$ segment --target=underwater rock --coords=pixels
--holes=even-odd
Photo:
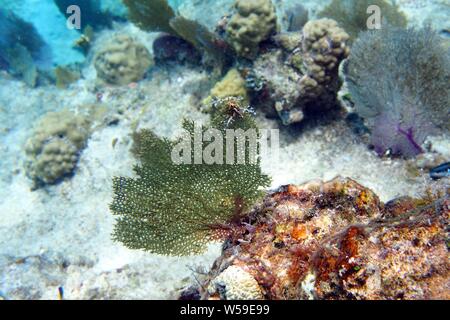
[[[153,41],[153,51],[155,62],[158,64],[163,64],[169,62],[184,63],[199,64],[201,60],[201,56],[199,51],[197,51],[195,47],[188,42],[176,36],[169,34],[163,34]]]
[[[350,179],[338,177],[328,182],[314,181],[299,186],[291,185],[282,187],[266,197],[263,203],[242,220],[242,225],[225,242],[222,255],[217,259],[208,275],[198,289],[203,299],[259,298],[262,293],[263,299],[449,299],[448,285],[450,268],[447,249],[450,200],[447,194],[441,198],[437,196],[424,199],[400,198],[383,204],[374,192]],[[235,274],[234,278],[230,279],[230,274]]]
[[[33,134],[26,143],[25,149],[27,157],[25,167],[27,174],[33,181],[33,189],[50,184],[54,184],[72,173],[78,161],[80,151],[84,148],[89,135],[89,122],[85,117],[74,114],[67,110],[59,112],[48,113],[38,124],[35,129]]]
[[[97,77],[108,84],[117,85],[126,85],[141,80],[144,76],[149,67],[153,65],[153,60],[149,52],[146,47],[129,36],[124,34],[119,34],[107,41],[94,58],[94,64],[97,71]]]
[[[421,29],[405,29],[390,27],[381,30],[362,32],[352,48],[352,52],[344,69],[349,90],[357,113],[364,118],[372,132],[371,142],[379,156],[387,154],[398,156],[413,157],[423,152],[423,145],[429,135],[449,132],[450,127],[448,123],[450,94],[448,80],[450,76],[450,56],[437,32],[428,27]]]
[[[238,55],[248,58],[253,58],[257,53],[261,42],[268,39],[277,29],[277,18],[275,8],[270,0],[237,0],[235,4],[236,13],[231,17],[226,28],[227,37],[229,42],[234,48]]]
[[[340,62],[348,56],[349,50],[346,44],[348,37],[344,30],[338,27],[335,21],[328,19],[321,19],[308,22],[301,32],[283,33],[273,37],[280,47],[262,54],[255,61],[251,73],[252,77],[262,80],[269,93],[270,99],[264,103],[275,108],[282,121],[286,125],[301,122],[304,117],[304,111],[308,109],[315,112],[327,110],[337,105],[336,96],[341,84],[338,73]]]

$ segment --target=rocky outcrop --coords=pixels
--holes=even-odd
[[[198,290],[202,299],[233,299],[247,296],[254,297],[260,292],[263,299],[449,299],[448,233],[447,233],[450,203],[448,193],[431,195],[424,199],[400,198],[383,204],[375,193],[352,180],[339,177],[329,182],[313,182],[298,186],[291,185],[282,187],[274,193],[267,196],[263,203],[242,221],[242,228],[234,232],[225,243],[221,257],[217,259],[208,275]],[[237,276],[230,283],[228,275],[230,269],[237,270],[244,274],[245,286],[236,284]],[[251,287],[251,292],[243,293],[242,288]],[[241,288],[237,295],[235,287]]]

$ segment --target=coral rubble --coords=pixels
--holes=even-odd
[[[223,247],[223,253],[216,261],[199,290],[203,299],[240,299],[245,297],[271,299],[450,299],[448,288],[450,266],[448,262],[448,221],[450,210],[448,194],[431,196],[425,199],[400,198],[383,204],[373,192],[350,179],[338,177],[328,182],[313,181],[300,186],[288,185],[267,196],[262,204],[242,220],[241,229],[228,238]],[[236,275],[230,280],[230,274]]]
[[[27,141],[25,149],[27,157],[25,166],[28,176],[32,179],[34,188],[56,183],[61,179],[72,173],[77,164],[80,151],[84,148],[89,135],[89,122],[86,117],[80,115],[76,115],[66,109],[65,111],[49,113],[37,124],[33,136]]]
[[[238,55],[249,58],[253,58],[258,52],[259,44],[263,41],[268,39],[277,29],[277,19],[275,7],[273,5],[271,0],[237,0],[235,4],[236,13],[231,17],[226,29],[228,39]]]
[[[97,71],[97,77],[101,80],[109,84],[116,85],[126,85],[141,80],[144,76],[148,68],[153,65],[153,59],[146,47],[129,36],[124,34],[118,34],[105,43],[96,55],[94,59],[95,67]]]
[[[338,74],[340,62],[348,56],[349,50],[346,44],[348,36],[343,29],[339,28],[336,22],[330,19],[311,20],[306,24],[301,32],[295,32],[283,33],[275,36],[275,40],[279,44],[279,48],[274,49],[260,55],[255,61],[250,74],[253,78],[260,79],[269,93],[270,99],[264,103],[269,103],[274,107],[284,124],[288,125],[302,121],[304,117],[304,111],[308,109],[312,111],[321,111],[329,109],[336,105],[336,96],[341,84]]]

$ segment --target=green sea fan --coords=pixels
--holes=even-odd
[[[206,248],[206,244],[211,241],[221,239],[256,201],[263,196],[262,188],[269,186],[270,179],[262,173],[259,164],[223,164],[177,165],[172,162],[171,155],[173,147],[182,140],[172,141],[159,137],[149,130],[143,130],[135,136],[134,152],[138,157],[140,163],[134,167],[137,178],[116,177],[113,181],[114,198],[110,208],[117,217],[113,238],[131,249],[142,249],[159,254],[177,256],[202,253]],[[226,129],[235,128],[249,129],[254,123],[246,112],[236,116],[223,109],[223,113],[215,115],[212,124],[224,133]],[[192,139],[194,135],[194,122],[185,121],[183,126]],[[232,121],[227,121],[233,116],[237,117]]]

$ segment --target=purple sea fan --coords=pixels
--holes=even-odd
[[[392,154],[412,157],[422,152],[422,145],[429,134],[449,130],[450,100],[449,82],[450,78],[450,55],[439,35],[428,26],[420,30],[396,28],[385,25],[381,30],[363,32],[354,44],[345,70],[349,89],[357,111],[366,121],[372,132],[371,142],[378,154],[383,154],[389,150]]]

